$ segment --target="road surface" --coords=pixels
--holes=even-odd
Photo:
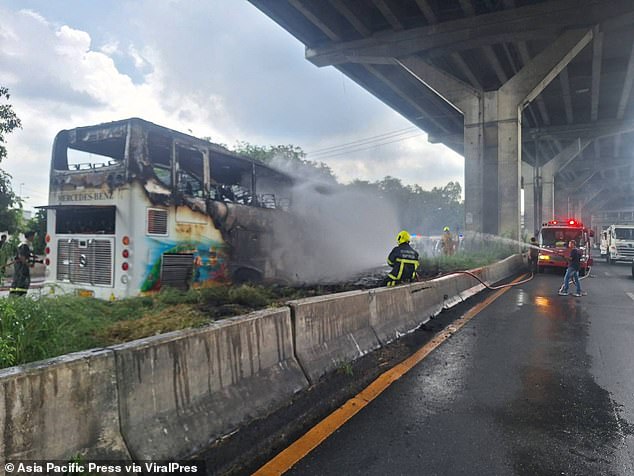
[[[634,419],[634,285],[629,264],[609,265],[597,262],[591,276],[581,281],[587,297],[557,296],[562,274],[540,274],[526,284],[515,287],[499,297],[315,449],[300,460],[287,474],[300,475],[532,475],[634,475],[634,441],[632,434]]]

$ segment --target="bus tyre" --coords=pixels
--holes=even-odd
[[[262,277],[261,273],[256,270],[249,268],[238,268],[233,274],[232,278],[232,282],[235,284],[254,283],[258,283],[262,281]]]
[[[540,273],[544,273],[544,268],[543,266],[539,266],[537,267],[538,273],[542,274]]]

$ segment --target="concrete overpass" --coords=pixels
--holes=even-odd
[[[465,156],[465,221],[467,230],[518,236],[520,232],[520,189],[525,191],[525,227],[530,232],[550,217],[576,215],[589,222],[591,215],[619,208],[634,201],[634,118],[632,87],[634,79],[634,1],[622,0],[248,0],[306,45],[306,58],[319,67],[332,65],[429,134],[431,142],[442,142]]]

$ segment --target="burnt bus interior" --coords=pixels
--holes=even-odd
[[[55,140],[53,155],[53,169],[60,171],[93,169],[122,164],[124,159],[127,133],[127,127],[121,125],[116,127],[108,128],[85,127],[59,133]]]
[[[150,169],[154,178],[164,187],[166,192],[183,197],[214,200],[261,207],[287,209],[290,203],[291,188],[293,184],[291,178],[271,168],[235,154],[216,145],[186,136],[190,141],[181,140],[182,135],[166,129],[158,128],[147,133],[147,157],[139,159],[143,169]]]
[[[115,206],[65,206],[57,208],[56,212],[55,229],[56,234],[90,234],[111,235],[115,235]]]
[[[240,156],[214,144],[161,127],[139,119],[132,119],[95,126],[85,127],[60,132],[55,139],[52,166],[53,170],[51,186],[57,189],[67,184],[73,188],[80,186],[100,186],[107,182],[110,190],[124,183],[126,176],[130,177],[138,174],[144,180],[154,179],[163,195],[169,195],[176,200],[180,197],[228,202],[259,207],[287,209],[290,203],[293,181],[290,177],[265,165]],[[127,174],[123,169],[126,165],[126,150],[130,158]],[[106,174],[98,173],[111,169],[113,173]],[[166,205],[173,200],[161,200]]]

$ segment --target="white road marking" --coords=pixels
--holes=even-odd
[[[604,272],[605,276],[612,276],[612,273],[608,272]]]
[[[634,293],[627,292],[626,294],[633,300],[634,300]]]

